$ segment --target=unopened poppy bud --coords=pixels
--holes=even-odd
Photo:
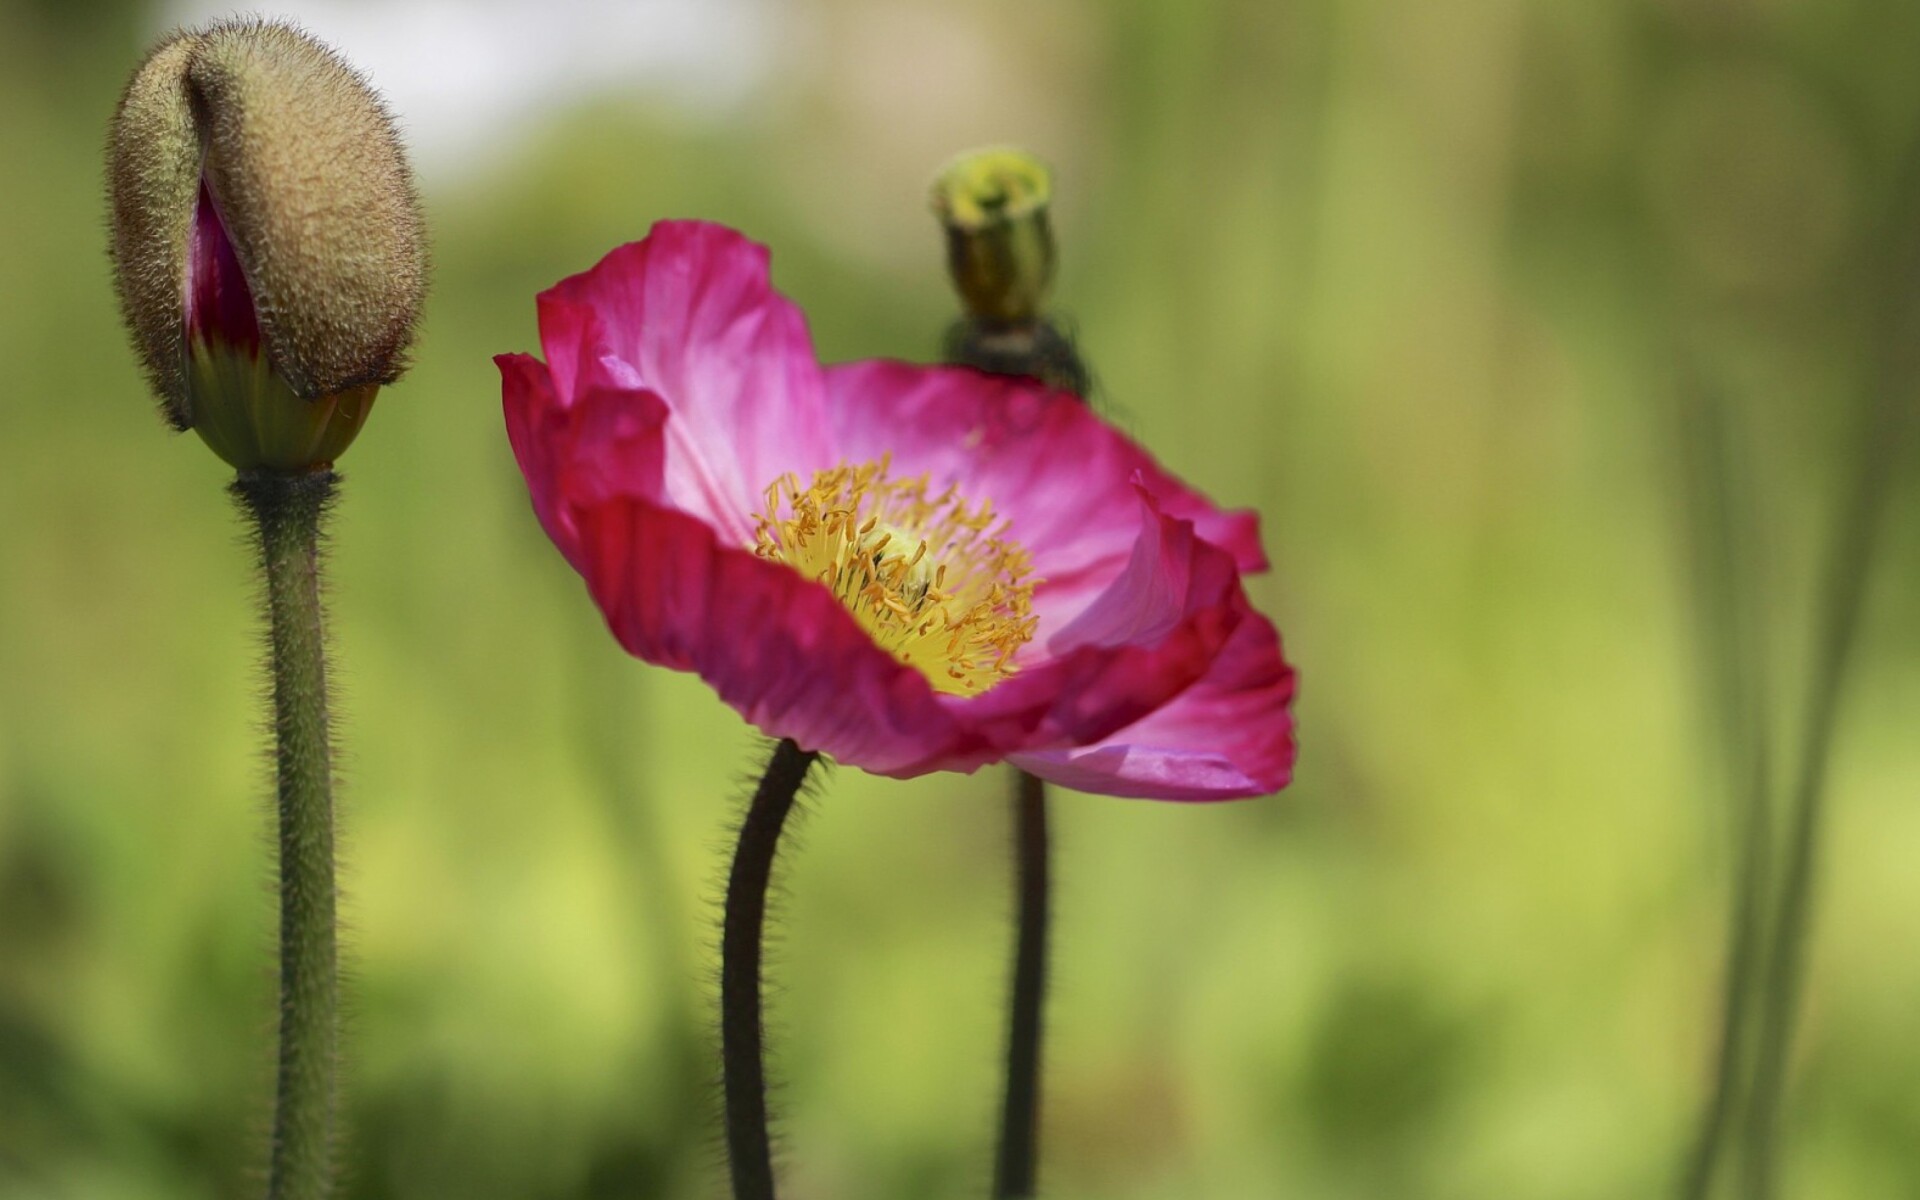
[[[290,26],[237,20],[173,36],[154,48],[126,88],[112,126],[108,163],[114,273],[123,314],[166,417],[177,429],[193,428],[224,460],[241,469],[303,470],[332,462],[356,436],[378,389],[400,376],[426,285],[424,231],[415,188],[392,119],[359,75],[334,52]]]
[[[1019,149],[997,147],[967,152],[955,158],[939,173],[932,191],[933,209],[947,230],[949,272],[970,316],[981,321],[1012,325],[1038,318],[1054,273],[1055,253],[1048,213],[1051,190],[1050,173],[1042,163]]]

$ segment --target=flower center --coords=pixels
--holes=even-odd
[[[1032,638],[1037,621],[1030,611],[1034,583],[1026,550],[1005,538],[1008,525],[996,522],[989,500],[971,507],[953,486],[931,495],[927,477],[891,480],[885,460],[817,472],[806,488],[789,472],[766,488],[764,512],[756,514],[755,554],[783,563],[828,587],[879,646],[922,673],[937,690],[967,696],[984,691],[1014,673],[1013,655]]]

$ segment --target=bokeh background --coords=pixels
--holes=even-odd
[[[986,141],[1023,142],[1055,164],[1064,271],[1058,291],[1116,418],[1220,499],[1260,509],[1276,570],[1253,585],[1302,671],[1300,774],[1278,798],[1203,808],[1063,795],[1044,1175],[1057,1198],[1607,1198],[1669,1195],[1708,1088],[1725,950],[1731,796],[1704,683],[1717,610],[1701,607],[1689,511],[1688,395],[1719,395],[1755,547],[1739,586],[1778,775],[1794,768],[1830,517],[1860,472],[1855,432],[1873,373],[1872,302],[1901,222],[1895,167],[1920,130],[1920,9],[1850,0],[1045,0],[493,0],[269,5],[342,48],[390,97],[421,165],[436,271],[415,365],[344,462],[331,592],[345,741],[344,878],[350,934],[348,1197],[717,1197],[709,1004],[725,836],[763,745],[698,683],[625,659],[532,518],[503,436],[492,353],[536,347],[533,294],[667,215],[718,218],[772,245],[777,282],[806,308],[824,357],[932,357],[953,310],[924,187],[949,153]],[[119,87],[153,36],[218,7],[6,0],[0,7],[0,1197],[93,1200],[256,1195],[270,1090],[272,913],[250,561],[219,464],[193,438],[164,435],[117,322],[105,261],[99,151]],[[789,859],[775,1003],[790,1195],[848,1200],[984,1195],[995,1102],[1009,891],[1003,774],[887,782],[838,771]],[[1920,1195],[1920,497],[1895,490],[1835,744],[1809,989],[1786,1126],[1789,1195],[1838,1200]]]

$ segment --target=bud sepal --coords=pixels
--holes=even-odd
[[[979,321],[1006,326],[1030,323],[1040,315],[1055,271],[1055,247],[1050,223],[1051,177],[1046,165],[1025,152],[1008,147],[993,147],[964,153],[952,159],[936,178],[932,191],[932,207],[948,233],[948,268],[970,316]]]
[[[327,466],[356,437],[378,388],[401,375],[424,293],[427,255],[419,201],[392,118],[359,74],[332,50],[285,24],[240,19],[174,35],[156,47],[130,80],[112,125],[108,161],[112,261],[123,314],[164,414],[176,429],[194,428],[214,451],[237,469],[305,470]]]

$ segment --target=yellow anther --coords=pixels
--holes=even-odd
[[[1031,614],[1032,566],[1023,548],[1008,539],[1012,523],[999,520],[988,501],[970,507],[953,483],[930,497],[928,478],[888,479],[888,459],[818,472],[804,489],[791,474],[781,476],[765,489],[766,510],[756,516],[755,554],[782,562],[833,591],[875,643],[924,675],[937,690],[964,695],[978,694],[1015,672],[1018,649],[1032,639],[1038,620]],[[897,536],[914,550],[886,553]]]

